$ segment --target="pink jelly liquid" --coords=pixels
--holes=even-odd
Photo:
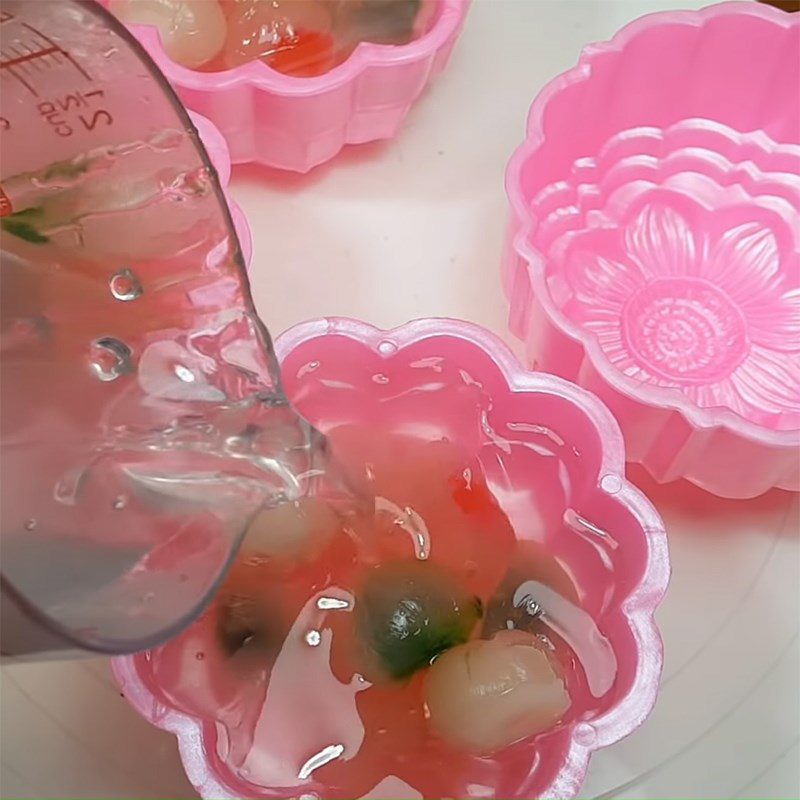
[[[551,782],[554,759],[538,761],[536,744],[566,748],[568,725],[607,704],[617,674],[612,648],[582,606],[586,599],[579,571],[569,572],[543,543],[519,537],[487,485],[480,460],[444,439],[425,440],[366,426],[342,426],[328,433],[333,450],[359,500],[351,509],[339,510],[336,524],[310,537],[311,547],[288,556],[265,557],[254,544],[247,544],[214,605],[183,635],[150,654],[148,678],[168,702],[206,721],[216,732],[216,767],[234,785],[248,784],[251,796],[350,798],[363,797],[501,797],[504,773],[535,773],[535,784]],[[471,636],[491,636],[495,631],[521,622],[513,597],[530,593],[546,613],[521,623],[551,649],[572,704],[558,726],[531,741],[513,743],[500,754],[480,757],[462,751],[439,739],[428,725],[423,696],[424,668],[405,680],[390,680],[368,656],[354,629],[352,611],[365,573],[379,564],[400,559],[427,561],[450,573],[465,590],[481,598],[484,614]],[[247,599],[264,628],[233,654],[220,637],[220,614],[231,597]],[[567,519],[564,525],[580,541],[579,523]],[[552,468],[545,459],[543,475]]]

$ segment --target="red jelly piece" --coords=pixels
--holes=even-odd
[[[264,59],[269,66],[285,74],[300,77],[311,77],[323,74],[335,66],[334,47],[334,41],[332,36],[326,33],[315,31],[298,30],[294,45],[284,48]]]

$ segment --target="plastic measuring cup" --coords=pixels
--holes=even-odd
[[[0,528],[2,548],[2,654],[35,654],[76,648],[118,653],[140,650],[166,638],[194,617],[216,587],[250,517],[263,503],[276,502],[304,491],[313,432],[294,416],[281,393],[269,336],[254,314],[238,243],[215,172],[191,122],[153,63],[123,26],[93,1],[5,2],[0,17],[2,40],[0,128],[2,261],[0,392]]]

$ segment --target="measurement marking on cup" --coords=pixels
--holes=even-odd
[[[6,68],[9,74],[17,80],[36,97],[38,98],[39,94],[31,84],[11,66]]]
[[[59,47],[56,42],[40,31],[27,23],[21,23],[27,30],[40,37],[49,45],[56,48],[72,65],[77,70],[82,74],[87,81],[91,81],[92,79],[91,75],[72,57],[70,53]]]
[[[20,24],[35,37],[30,41],[25,41],[19,38],[11,45],[7,45],[8,52],[0,52],[0,70],[6,72],[18,81],[35,97],[40,96],[37,90],[26,78],[23,71],[29,68],[39,71],[46,68],[60,68],[64,63],[58,59],[60,55],[88,81],[92,80],[91,76],[68,52],[63,49],[54,41],[37,29],[24,22]],[[34,79],[28,73],[27,78]]]
[[[9,59],[0,61],[0,68],[8,68],[33,60],[41,58],[54,53],[59,53],[62,51],[56,45],[42,50],[31,52]]]
[[[31,54],[31,49],[18,43],[11,45],[7,48],[10,53],[6,53],[1,54],[7,59]],[[16,68],[23,72],[30,68],[37,71],[41,71],[44,67],[40,64],[39,60],[34,58],[16,65]]]
[[[60,52],[59,51],[40,56],[39,58],[32,58],[25,64],[23,69],[31,69],[37,72],[45,71],[55,66],[60,66],[59,58]],[[31,47],[21,42],[17,45],[13,45],[8,49],[13,50],[15,56],[29,55],[34,52]]]

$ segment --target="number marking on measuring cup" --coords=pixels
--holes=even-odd
[[[24,33],[6,40],[0,53],[0,69],[12,76],[36,97],[40,96],[35,86],[36,72],[41,72],[46,68],[64,67],[63,59],[88,81],[92,81],[92,76],[71,55],[45,34],[26,22],[20,22],[19,28],[24,29]],[[17,18],[9,12],[4,12],[3,23],[12,21]]]

